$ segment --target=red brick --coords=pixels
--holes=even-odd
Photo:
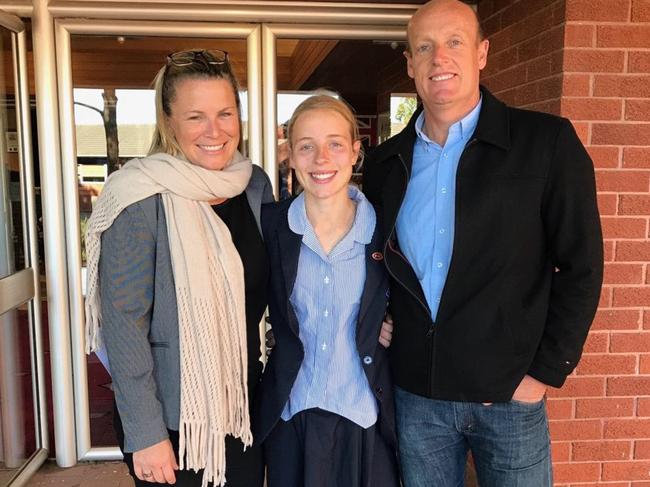
[[[600,308],[608,308],[612,307],[612,298],[613,292],[612,287],[607,286],[603,286],[601,289],[601,293],[598,306]]]
[[[639,373],[642,374],[646,374],[650,375],[650,354],[640,354],[639,357]]]
[[[645,98],[650,97],[650,77],[646,74],[641,75],[633,74],[624,75],[596,74],[594,78],[593,96],[614,97],[639,98]]]
[[[637,416],[641,417],[650,416],[650,398],[641,398],[637,399]]]
[[[594,418],[617,417],[626,417],[633,416],[634,408],[634,398],[620,398],[588,398],[576,400],[576,418]]]
[[[646,461],[632,462],[608,462],[603,464],[602,479],[605,480],[650,480],[650,462]]]
[[[558,463],[553,466],[553,479],[556,485],[571,482],[582,482],[599,480],[601,467],[599,463],[584,463]]]
[[[632,73],[646,73],[650,72],[650,51],[630,51],[628,54],[628,63],[627,72]]]
[[[595,36],[595,29],[593,25],[567,23],[565,27],[565,47],[589,47],[594,46]]]
[[[610,338],[610,351],[614,353],[635,352],[650,352],[650,332],[612,332]],[[650,394],[650,389],[648,389],[648,394]],[[650,303],[649,299],[646,304]]]
[[[650,459],[650,440],[640,440],[635,442],[634,451],[634,459]]]
[[[650,22],[650,0],[633,0],[632,3],[631,20],[634,22]]]
[[[646,273],[646,284],[650,284],[650,266],[647,266]]]
[[[546,403],[547,412],[549,419],[554,420],[565,419],[569,419],[573,418],[573,405],[574,401],[571,399],[557,399],[549,398]]]
[[[572,121],[572,124],[579,138],[583,145],[587,146],[589,143],[590,133],[589,135],[590,124],[585,122],[580,122]]]
[[[567,72],[579,72],[596,73],[600,72],[615,73],[620,73],[624,71],[624,52],[613,50],[585,49],[567,48],[564,52],[564,70]]]
[[[607,396],[629,396],[650,395],[650,376],[646,377],[640,377],[611,377],[607,379]]]
[[[643,273],[643,264],[632,264],[610,263],[605,264],[604,281],[607,284],[642,284],[644,276]]]
[[[619,213],[622,215],[650,215],[650,195],[619,195]]]
[[[620,241],[622,242],[617,242],[616,255],[616,261],[626,261],[628,262],[633,261],[643,262],[650,261],[650,242]]]
[[[498,73],[496,75],[489,77],[489,85],[491,90],[497,92],[522,85],[527,81],[526,76],[526,66],[520,64],[511,68]]]
[[[636,419],[609,419],[605,420],[604,433],[605,439],[614,438],[628,439],[635,438],[650,438],[650,419]]]
[[[626,24],[628,25],[604,25],[598,26],[596,35],[598,47],[604,47],[611,48],[615,47],[638,48],[645,48],[650,47],[650,27],[643,25]]]
[[[614,171],[598,170],[596,173],[597,190],[607,192],[647,192],[650,187],[650,171]]]
[[[623,150],[622,164],[624,168],[650,168],[650,148],[629,147],[625,147]]]
[[[530,62],[526,63],[526,77],[527,81],[532,81],[547,77],[561,71],[561,67],[554,70],[554,67],[551,55],[542,57],[537,58]]]
[[[636,99],[634,100],[626,100],[625,105],[625,114],[624,116],[625,120],[636,121],[650,121],[650,100],[644,99],[645,100]]]
[[[573,96],[580,97],[589,96],[591,83],[589,74],[576,74],[566,73],[563,79],[562,86],[562,92],[563,96]]]
[[[513,36],[512,38],[515,43],[520,42],[533,36],[547,31],[559,23],[551,14],[550,10],[546,9],[535,11],[531,9],[527,17],[513,25]],[[527,0],[526,4],[535,1],[533,0]]]
[[[650,139],[650,123],[595,123],[592,127],[591,143],[595,145],[646,145]]]
[[[569,98],[565,97],[562,101],[562,115],[572,120],[621,120],[623,103],[620,99],[602,99],[586,97],[584,98]]]
[[[619,147],[615,146],[588,146],[586,148],[596,168],[615,168],[619,167],[621,158],[621,152]],[[567,116],[563,111],[562,115]]]
[[[567,398],[590,397],[603,397],[605,394],[605,377],[579,377],[571,376],[566,379],[565,383],[561,389],[550,388],[547,392],[549,397],[562,397]]]
[[[583,349],[585,353],[600,353],[608,351],[609,345],[609,333],[605,332],[590,332],[588,335]],[[566,395],[570,397],[570,393]],[[600,394],[594,394],[597,395],[602,395]]]
[[[650,329],[650,310],[645,310],[644,313],[643,324],[643,328],[646,329]]]
[[[572,455],[572,461],[603,461],[622,460],[629,459],[631,455],[632,445],[631,441],[590,441],[586,442],[573,442]]]
[[[495,55],[490,54],[487,65],[483,72],[484,77],[488,77],[501,72],[519,63],[518,49],[516,47],[494,54]]]
[[[528,0],[522,4],[521,2],[515,2],[501,12],[504,24],[513,24],[521,20],[532,12],[535,12],[547,6],[549,2],[548,0]]]
[[[537,99],[533,101],[538,101],[558,98],[562,95],[561,91],[562,83],[562,76],[556,76],[537,81],[529,84],[537,89]]]
[[[637,307],[647,306],[650,302],[650,286],[646,287],[628,287],[614,288],[612,306],[615,307]],[[643,350],[650,349],[650,333],[647,338],[647,342],[633,344],[629,343],[626,345],[639,347],[644,346]],[[614,347],[614,337],[612,337],[612,347]],[[617,350],[620,351],[629,351],[627,350]]]
[[[610,482],[604,483],[597,482],[599,483],[588,483],[572,484],[571,487],[630,487],[630,483],[628,482],[624,482],[620,483],[618,482],[614,483]]]
[[[526,108],[532,110],[548,113],[556,115],[561,115],[561,108],[560,99],[555,99],[557,100],[552,100],[541,102],[531,104],[522,106],[522,108]]]
[[[481,16],[481,23],[484,33],[487,37],[491,37],[495,33],[501,30],[502,28],[501,16],[499,15],[492,16],[488,18],[484,16],[479,13]]]
[[[577,375],[627,375],[636,373],[637,362],[636,355],[592,354],[585,354],[582,358],[576,370]]]
[[[566,0],[566,21],[574,21],[627,21],[630,7],[630,0]]]
[[[600,420],[566,420],[550,421],[549,425],[552,441],[561,441],[566,440],[568,441],[598,439],[602,439],[603,432],[602,425]]]
[[[600,215],[615,215],[617,211],[618,197],[614,194],[606,194],[602,193],[597,195],[597,199],[599,211]]]
[[[596,314],[591,330],[608,329],[612,330],[621,329],[638,329],[641,322],[641,310],[614,309],[599,309]]]
[[[553,442],[551,445],[551,457],[553,463],[560,462],[566,462],[570,461],[571,443],[569,442]]]
[[[614,260],[614,246],[615,242],[610,240],[605,240],[603,243],[604,257],[604,261],[606,262],[610,262]]]
[[[604,217],[601,218],[603,234],[604,238],[643,238],[647,236],[647,220],[643,218]]]

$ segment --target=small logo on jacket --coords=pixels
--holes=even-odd
[[[379,261],[383,260],[384,257],[382,253],[380,252],[373,252],[371,256],[374,260]]]

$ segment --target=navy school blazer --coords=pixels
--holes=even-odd
[[[262,228],[271,266],[269,289],[269,307],[270,321],[276,342],[268,361],[254,399],[253,420],[253,433],[257,445],[265,440],[280,418],[303,360],[304,350],[299,337],[299,324],[290,299],[297,273],[302,237],[290,230],[288,222],[288,210],[293,198],[274,204],[267,204],[262,207]],[[366,276],[357,323],[356,342],[358,352],[366,377],[379,406],[378,431],[392,448],[396,446],[394,407],[392,388],[387,351],[378,341],[381,325],[386,311],[389,284],[383,260],[381,227],[379,217],[371,241],[366,247]]]

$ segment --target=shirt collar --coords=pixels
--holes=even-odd
[[[353,224],[348,233],[335,248],[340,246],[347,247],[351,247],[353,242],[357,242],[364,245],[370,243],[375,228],[376,220],[374,209],[360,190],[352,185],[348,185],[348,195],[357,205],[356,212]],[[307,217],[304,200],[304,193],[301,193],[291,204],[288,211],[288,220],[289,228],[295,233],[303,236],[303,242],[313,249],[313,239],[317,240],[312,226]]]
[[[477,104],[465,117],[450,126],[449,131],[448,141],[463,140],[468,140],[476,128],[482,104],[482,93]],[[440,145],[433,141],[424,133],[425,111],[423,110],[418,117],[415,124],[415,129],[419,140],[423,141],[427,143]]]

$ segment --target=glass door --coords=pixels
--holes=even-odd
[[[38,255],[38,246],[31,139],[25,25],[16,17],[0,12],[0,129],[0,487],[22,485],[47,457],[48,445],[41,331]]]
[[[83,21],[60,20],[56,30],[61,130],[62,172],[66,229],[70,315],[70,330],[74,393],[77,460],[113,459],[121,457],[112,425],[114,401],[110,376],[103,364],[103,357],[85,356],[83,330],[83,302],[85,294],[85,252],[83,238],[88,217],[107,177],[129,159],[147,154],[155,124],[154,92],[151,86],[157,71],[165,64],[167,53],[190,49],[219,49],[227,51],[239,83],[242,106],[242,127],[243,151],[256,163],[261,163],[261,140],[259,46],[260,26],[244,24],[181,24],[170,22]]]

